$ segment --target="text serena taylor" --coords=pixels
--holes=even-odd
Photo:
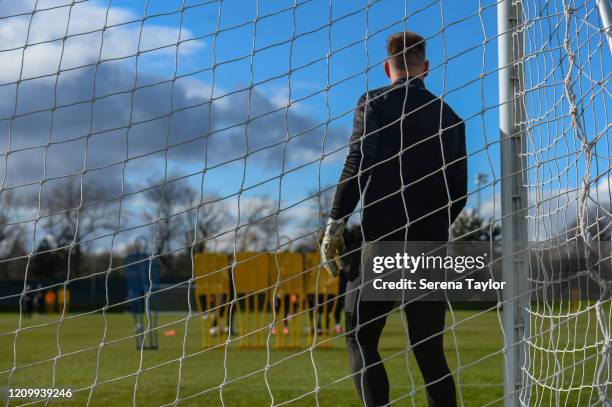
[[[413,290],[417,289],[434,290],[462,290],[464,289],[482,291],[504,289],[507,282],[497,281],[490,279],[486,281],[478,281],[474,279],[468,278],[458,281],[432,281],[422,278],[417,281],[406,279],[402,279],[398,281],[385,281],[381,279],[374,279],[372,283],[375,290]]]

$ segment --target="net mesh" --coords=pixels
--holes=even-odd
[[[390,33],[409,29],[425,36],[431,68],[425,84],[456,110],[466,125],[470,177],[468,206],[453,227],[454,240],[499,240],[501,236],[501,174],[498,85],[497,2],[389,1],[186,1],[0,0],[0,250],[3,285],[0,306],[9,312],[0,316],[0,374],[10,406],[64,401],[34,393],[24,398],[9,398],[11,388],[70,388],[79,404],[188,405],[317,405],[359,404],[345,354],[345,333],[336,314],[345,295],[322,267],[316,255],[346,151],[356,101],[367,90],[384,85],[385,40]],[[521,1],[513,40],[522,55],[516,63],[520,86],[512,101],[521,107],[515,123],[527,145],[521,156],[527,199],[528,236],[535,248],[529,252],[528,328],[517,343],[504,344],[502,317],[505,299],[467,310],[448,301],[445,348],[461,405],[498,405],[511,396],[503,391],[503,362],[508,346],[524,352],[517,398],[522,405],[611,405],[610,283],[598,277],[609,260],[611,202],[608,104],[610,51],[595,1]],[[413,357],[407,326],[399,305],[392,310],[381,344],[382,358],[391,376],[391,405],[425,404],[425,387]],[[587,264],[575,273],[556,273],[550,256],[567,257],[573,247],[587,248]],[[358,205],[349,227],[354,231],[364,207]],[[129,276],[139,276],[135,292]],[[295,264],[286,254],[301,253]]]
[[[524,2],[524,94],[520,96],[524,105],[528,148],[524,155],[528,175],[529,227],[533,241],[546,242],[546,248],[530,252],[531,264],[538,263],[544,265],[531,274],[536,285],[553,282],[544,291],[534,290],[530,295],[530,319],[531,331],[525,338],[529,359],[522,368],[524,385],[520,398],[533,404],[578,405],[609,405],[610,363],[610,301],[609,282],[599,276],[606,267],[609,256],[609,175],[610,167],[606,151],[609,126],[607,106],[610,51],[599,20],[598,10],[594,4],[569,2],[542,5],[537,2]],[[569,257],[575,249],[585,250],[586,263],[569,273],[557,270],[551,258]],[[564,286],[569,287],[566,295],[552,295],[551,291]]]

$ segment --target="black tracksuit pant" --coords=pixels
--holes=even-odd
[[[366,407],[384,406],[389,403],[389,385],[387,375],[378,350],[378,345],[388,314],[399,304],[395,302],[361,301],[359,297],[359,288],[362,278],[358,272],[349,277],[346,289],[347,294],[345,307],[346,335],[351,367],[354,374],[353,379],[358,392]],[[445,319],[446,302],[433,301],[415,301],[405,304],[404,312],[408,325],[408,331],[413,353],[425,382],[429,407],[456,407],[456,398],[454,381],[447,364],[443,348],[443,334]],[[446,226],[423,222],[422,227],[412,227],[407,240],[438,241],[445,241],[448,237]],[[404,230],[384,239],[396,241],[405,240]]]
[[[346,312],[347,342],[354,383],[366,407],[383,406],[389,402],[389,385],[387,375],[378,351],[378,344],[388,314],[397,305],[392,302],[360,302],[358,308]],[[455,386],[444,355],[442,331],[444,328],[445,302],[414,302],[407,304],[404,310],[408,324],[409,336],[413,352],[425,382],[429,407],[451,407],[456,406]],[[363,375],[360,372],[365,368]]]

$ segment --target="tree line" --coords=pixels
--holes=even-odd
[[[123,256],[133,252],[155,253],[160,262],[162,275],[184,280],[191,276],[193,253],[204,251],[255,251],[274,250],[279,247],[300,251],[317,250],[316,239],[327,219],[333,198],[334,187],[310,192],[311,200],[303,219],[291,220],[293,229],[302,237],[294,245],[286,244],[292,240],[281,232],[288,221],[275,200],[265,196],[238,200],[237,196],[221,197],[202,193],[200,188],[178,178],[171,181],[156,180],[135,193],[122,190],[119,194],[100,184],[66,180],[48,185],[31,195],[19,194],[9,189],[0,192],[0,280],[23,280],[27,274],[28,280],[62,280],[86,276],[121,267]],[[489,241],[501,239],[501,222],[482,215],[476,210],[466,208],[453,225],[452,236],[457,240]],[[601,240],[610,240],[610,218],[594,213],[591,231]],[[566,227],[564,239],[572,238],[578,231],[575,222]]]

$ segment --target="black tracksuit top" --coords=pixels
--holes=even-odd
[[[330,215],[331,219],[349,218],[361,197],[363,207],[362,218],[363,235],[366,241],[380,240],[399,240],[397,231],[409,224],[409,228],[438,227],[447,229],[464,207],[467,199],[467,160],[464,122],[447,104],[426,89],[422,80],[417,78],[396,80],[392,85],[367,92],[359,100],[355,110],[353,128],[348,152],[336,191],[333,205]]]

